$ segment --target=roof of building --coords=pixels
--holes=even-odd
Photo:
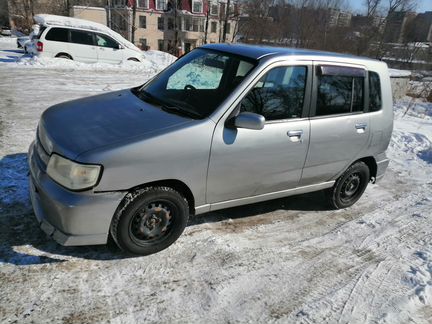
[[[320,57],[326,57],[355,59],[377,61],[369,58],[362,57],[346,54],[337,53],[314,50],[302,49],[297,48],[277,47],[255,45],[241,44],[235,43],[237,44],[208,44],[201,47],[202,48],[210,49],[227,52],[232,54],[239,55],[253,59],[258,60],[264,57],[269,56],[279,56],[296,55],[301,56]]]

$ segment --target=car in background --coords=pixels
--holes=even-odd
[[[32,41],[34,48],[33,53],[40,57],[61,58],[79,61],[86,63],[94,63],[98,62],[107,63],[120,63],[127,60],[139,62],[144,60],[144,56],[141,50],[107,27],[103,25],[80,19],[51,15],[38,15],[33,18],[39,25],[39,32],[33,36]]]
[[[0,28],[0,35],[9,37],[12,36],[12,33],[10,28],[5,26],[4,26]]]

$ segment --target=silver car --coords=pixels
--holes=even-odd
[[[387,65],[379,61],[338,54],[295,49],[215,44],[196,49],[180,59],[142,86],[72,101],[53,106],[44,112],[39,123],[36,139],[29,152],[31,198],[36,216],[43,230],[62,245],[82,245],[105,244],[110,234],[121,249],[133,254],[144,255],[157,252],[171,245],[182,233],[190,215],[324,189],[332,208],[348,208],[360,198],[369,182],[375,182],[383,176],[389,162],[385,154],[393,128],[392,98]]]

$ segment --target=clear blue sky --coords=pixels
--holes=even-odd
[[[365,7],[363,3],[363,0],[349,0],[347,1],[353,10],[357,13],[364,13],[365,9]],[[432,11],[432,0],[418,0],[418,5],[416,11],[419,12]],[[383,3],[387,3],[388,2],[384,0]]]

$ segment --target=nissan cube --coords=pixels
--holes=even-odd
[[[62,245],[82,245],[105,244],[109,236],[126,252],[139,255],[155,253],[171,245],[182,233],[190,216],[220,209],[321,190],[325,191],[330,206],[337,209],[350,207],[361,197],[369,182],[374,183],[383,176],[389,162],[385,153],[390,141],[393,124],[392,96],[388,71],[385,63],[370,59],[332,53],[296,49],[220,44],[199,47],[181,58],[142,86],[62,103],[47,109],[40,119],[35,140],[29,149],[30,178],[30,192],[35,214],[43,230]]]

